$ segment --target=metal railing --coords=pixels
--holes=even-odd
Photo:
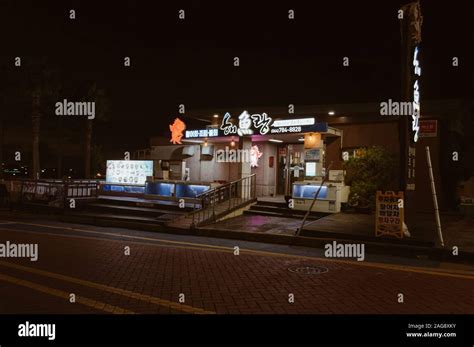
[[[62,180],[46,179],[42,180],[26,179],[11,180],[6,186],[10,186],[10,195],[17,195],[16,201],[22,204],[38,204],[65,208],[69,199],[78,198],[97,198],[99,191],[99,180]]]
[[[256,200],[256,174],[251,175],[240,179],[220,186],[209,190],[197,196],[194,205],[194,210],[192,213],[192,226],[194,227],[202,225],[205,223],[216,221],[219,217],[227,214]]]

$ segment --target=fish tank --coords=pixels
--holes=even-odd
[[[143,194],[145,190],[145,186],[137,186],[121,185],[107,184],[103,184],[101,188],[105,192],[113,192],[130,193]]]
[[[328,187],[326,186],[317,185],[313,184],[294,184],[293,187],[293,198],[309,199],[313,199],[319,188],[321,187],[317,199],[326,199],[327,197]]]
[[[176,197],[183,198],[194,198],[210,189],[210,186],[208,185],[188,184],[184,183],[180,183],[176,184]]]
[[[202,184],[198,184],[189,182],[181,181],[156,181],[154,182],[146,182],[146,186],[145,191],[146,194],[162,196],[166,197],[185,198],[194,198],[198,195],[203,193],[210,189],[210,185]]]
[[[162,182],[146,182],[145,191],[146,194],[158,195],[159,196],[173,197],[175,192],[175,185],[174,183]]]

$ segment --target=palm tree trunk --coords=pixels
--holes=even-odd
[[[92,136],[92,129],[93,131],[92,120],[87,119],[86,124],[86,133],[85,154],[85,178],[91,178],[91,156]]]
[[[63,129],[63,119],[61,116],[58,122],[58,128],[57,158],[57,173],[56,178],[61,179],[62,177],[62,173],[63,153],[63,142],[64,138]]]
[[[40,106],[41,93],[40,89],[36,89],[33,93],[32,108],[32,137],[33,135],[32,144],[32,169],[31,174],[33,179],[40,179],[40,155],[39,151],[40,133],[40,117],[41,119]]]

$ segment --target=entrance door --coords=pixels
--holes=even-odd
[[[292,195],[293,182],[304,180],[304,144],[286,144],[280,147],[279,147],[278,160],[278,164],[277,190],[278,194]]]

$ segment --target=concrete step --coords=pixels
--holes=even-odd
[[[83,218],[94,219],[109,220],[120,221],[137,222],[151,224],[157,224],[164,225],[166,220],[162,218],[154,218],[139,216],[122,215],[118,214],[95,213],[91,212],[82,211],[80,212],[72,212],[67,214],[70,216]]]
[[[86,211],[90,211],[94,212],[114,214],[123,214],[133,216],[138,216],[154,218],[161,216],[159,215],[167,214],[180,215],[184,213],[184,211],[176,210],[156,209],[158,208],[141,207],[121,205],[117,205],[106,203],[92,203],[87,206]]]
[[[281,207],[273,205],[261,205],[257,204],[252,206],[248,211],[245,211],[245,213],[251,214],[275,216],[293,218],[303,218],[307,211],[302,210],[290,209],[285,204],[285,207]],[[327,215],[327,214],[316,212],[310,212],[308,218],[314,219],[318,219]]]
[[[254,206],[264,206],[275,207],[284,208],[288,208],[288,204],[286,202],[272,201],[264,201],[258,200],[256,205]]]
[[[141,198],[119,197],[110,196],[106,197],[104,196],[100,196],[96,203],[110,205],[122,206],[139,207],[149,208],[161,210],[172,211],[176,211],[180,210],[185,211],[192,211],[192,207],[179,208],[176,202],[172,201],[163,200],[158,202],[155,200],[150,200]]]
[[[269,216],[274,217],[293,218],[302,220],[304,217],[304,212],[303,214],[295,213],[289,213],[293,210],[289,210],[289,212],[282,213],[282,212],[278,210],[272,211],[266,211],[250,209],[243,212],[247,215],[252,215]],[[308,216],[307,220],[315,220],[323,217],[327,215],[325,214],[318,214],[314,212],[313,212]]]

